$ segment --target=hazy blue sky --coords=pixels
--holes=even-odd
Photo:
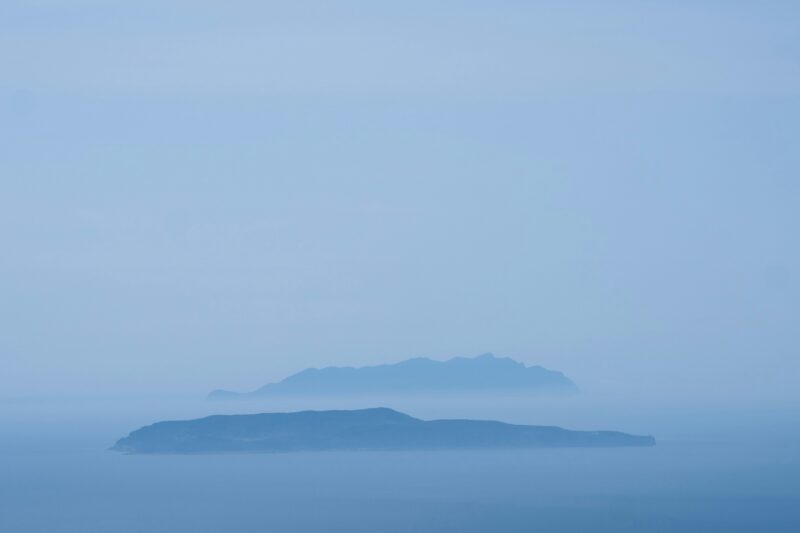
[[[3,0],[0,14],[0,395],[204,392],[212,388],[251,388],[305,366],[379,363],[420,355],[442,357],[491,351],[564,371],[588,390],[624,390],[670,395],[704,390],[720,397],[789,396],[798,376],[800,132],[800,6],[794,1],[484,2],[224,2]]]

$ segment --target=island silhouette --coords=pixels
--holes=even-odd
[[[355,410],[305,411],[286,413],[269,413],[242,415],[216,415],[193,420],[160,422],[140,428],[117,442],[111,450],[129,453],[152,454],[180,454],[234,452],[276,452],[342,450],[426,450],[449,449],[512,449],[558,447],[596,447],[653,446],[656,440],[650,436],[637,436],[615,431],[573,431],[554,426],[517,425],[494,421],[457,419],[424,421],[388,408],[371,408]]]
[[[474,357],[456,357],[443,362],[422,357],[405,360],[399,363],[360,367],[329,367],[320,369],[312,368],[293,374],[279,382],[267,384],[254,391],[241,393],[224,390],[213,390],[208,397],[213,400],[249,399],[262,397],[307,395],[318,396],[395,394],[421,394],[500,393],[529,394],[574,393],[578,390],[574,382],[561,373],[538,366],[530,366],[506,357],[497,357],[490,353]]]

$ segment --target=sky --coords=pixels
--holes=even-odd
[[[438,359],[489,352],[563,371],[585,390],[793,402],[800,363],[797,340],[800,293],[800,149],[800,8],[796,2],[682,1],[543,2],[177,1],[5,0],[0,12],[0,397],[202,394],[213,388],[247,390],[310,366],[379,364],[422,355]]]

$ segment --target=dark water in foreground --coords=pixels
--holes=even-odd
[[[105,451],[104,431],[59,442],[37,437],[27,425],[12,433],[6,424],[0,462],[0,531],[7,533],[48,532],[304,532],[528,532],[532,531],[583,532],[738,532],[800,531],[800,455],[792,441],[702,442],[661,440],[654,448],[558,449],[519,451],[401,452],[363,452],[174,456],[127,456]],[[20,436],[30,431],[30,440]]]

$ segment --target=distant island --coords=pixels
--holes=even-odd
[[[446,361],[438,361],[426,358],[413,358],[394,364],[360,367],[331,367],[319,369],[311,368],[292,375],[279,382],[268,384],[254,391],[245,393],[217,390],[209,393],[209,399],[218,400],[243,399],[273,396],[286,396],[301,395],[316,396],[396,394],[519,393],[527,394],[556,393],[577,393],[577,386],[562,373],[537,366],[527,366],[510,358],[500,357],[488,353],[473,358],[456,357]]]
[[[138,429],[116,443],[111,450],[128,453],[151,454],[176,454],[238,452],[275,452],[341,450],[426,450],[449,449],[514,449],[556,447],[605,447],[652,446],[656,443],[652,436],[637,436],[614,431],[574,431],[552,426],[517,425],[493,421],[463,420],[442,420],[424,421],[387,408],[372,408],[346,411],[310,411],[240,415],[217,415],[194,420],[161,422]]]

